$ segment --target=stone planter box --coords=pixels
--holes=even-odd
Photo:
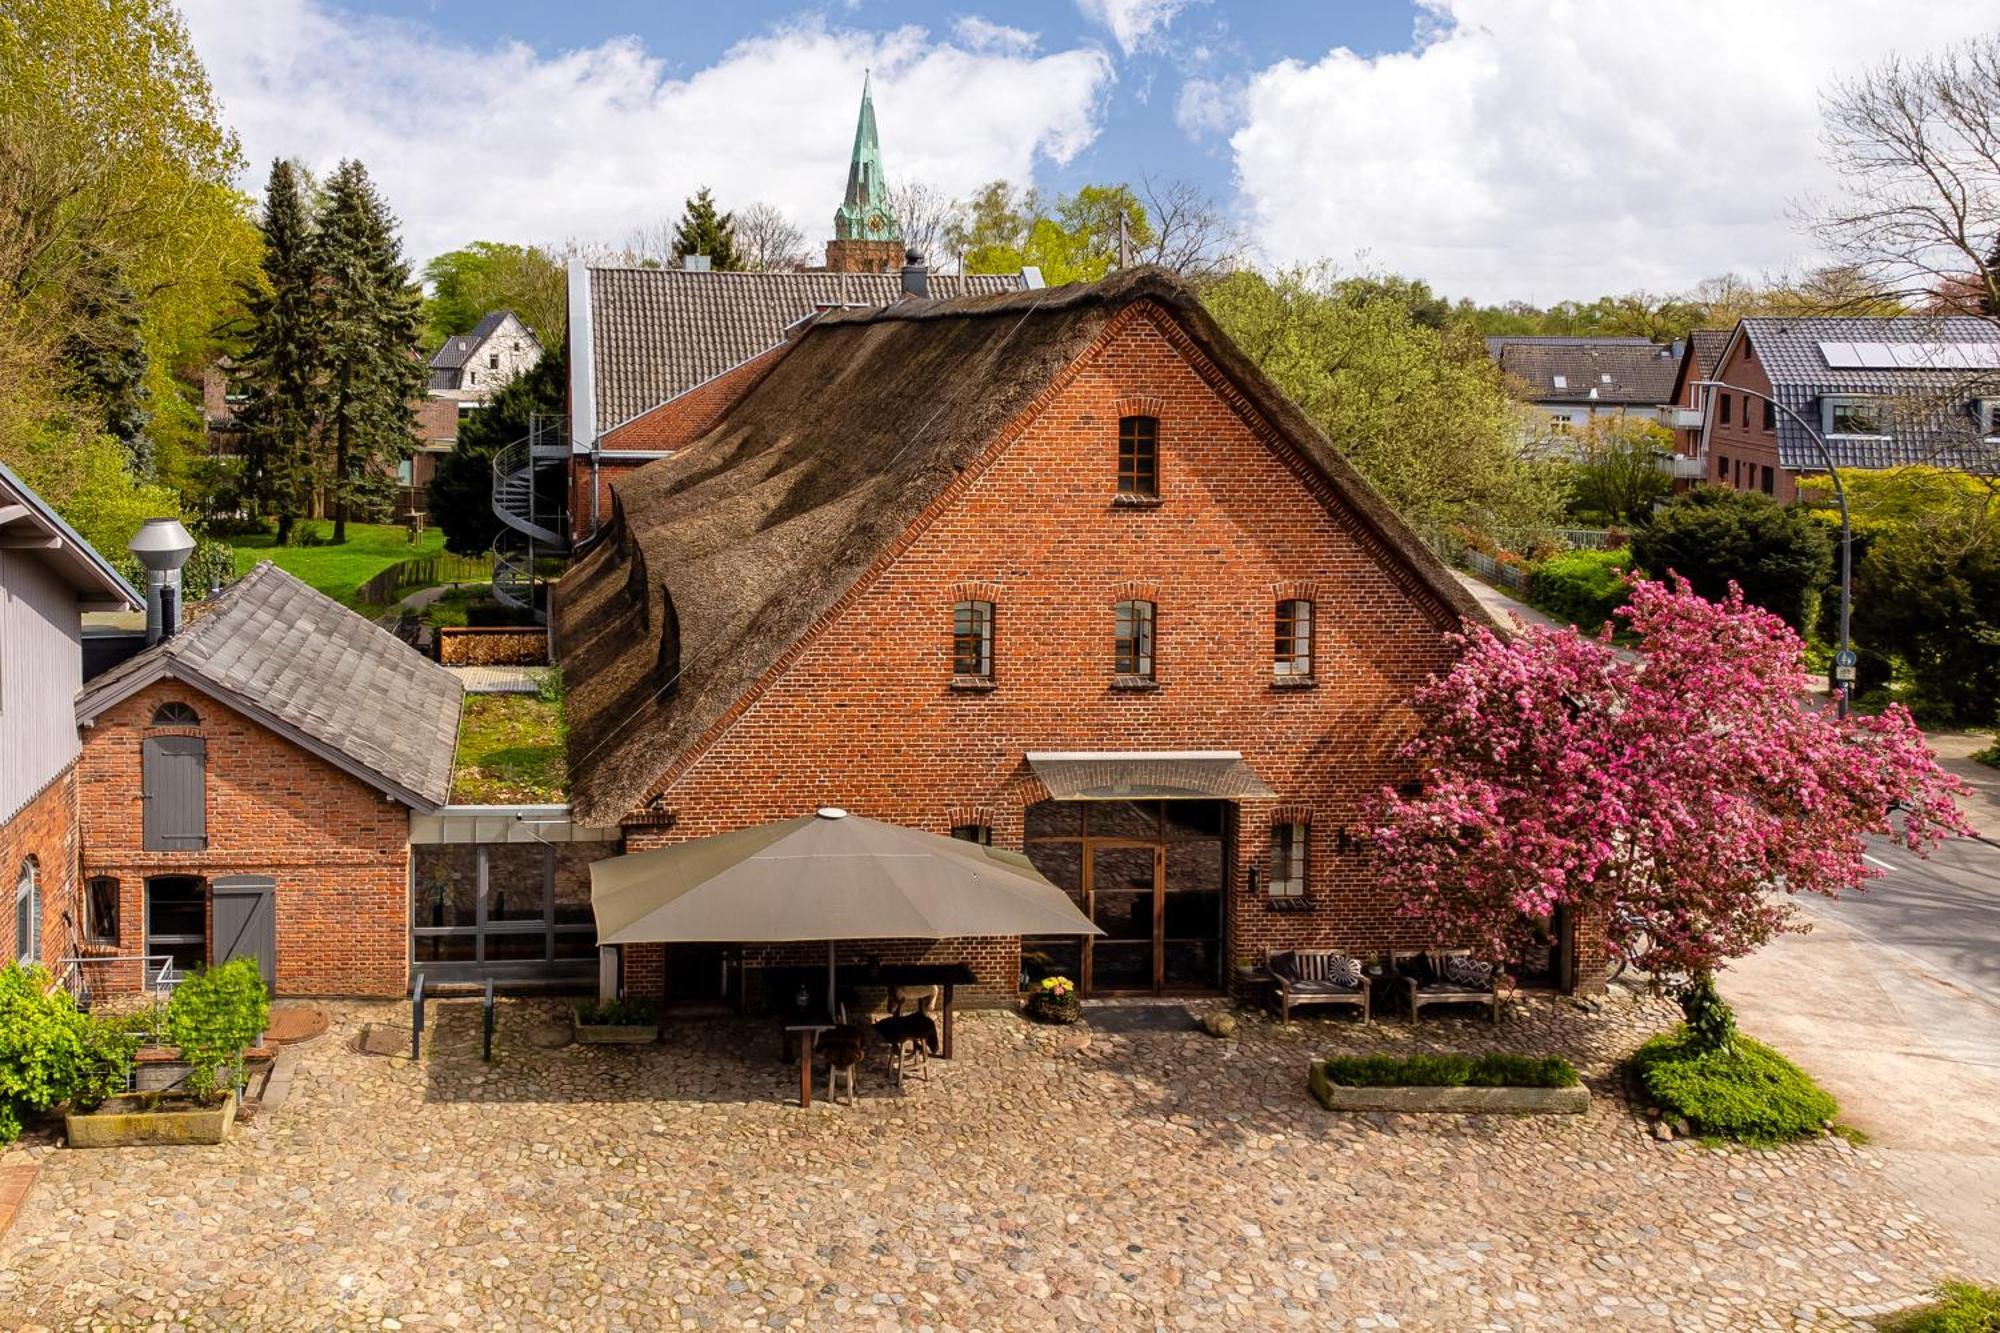
[[[1583,1085],[1558,1088],[1530,1087],[1444,1087],[1422,1086],[1358,1087],[1336,1084],[1327,1077],[1322,1063],[1315,1061],[1309,1071],[1309,1085],[1314,1096],[1329,1110],[1360,1112],[1520,1113],[1575,1114],[1587,1111],[1591,1098]]]
[[[72,1149],[172,1145],[213,1145],[223,1143],[236,1117],[237,1099],[229,1095],[216,1106],[201,1108],[178,1106],[167,1109],[146,1109],[149,1098],[144,1094],[128,1094],[108,1099],[98,1110],[88,1113],[70,1113],[64,1116],[68,1143]]]
[[[643,1044],[657,1041],[660,1033],[659,1024],[589,1024],[573,1013],[574,1040],[582,1044]]]

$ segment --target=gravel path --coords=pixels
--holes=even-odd
[[[1509,1049],[1567,1052],[1605,1094],[1612,1060],[1665,1020],[1660,1008],[1620,997],[1594,1015],[1563,1001],[1525,1001],[1496,1029],[1470,1018],[1405,1025],[1313,1018],[1285,1030],[1253,1017],[1227,1042],[1193,1033],[1043,1029],[998,1012],[960,1016],[959,1056],[899,1097],[872,1065],[858,1107],[785,1104],[796,1083],[763,1026],[731,1022],[679,1025],[659,1047],[541,1049],[558,1008],[534,1001],[506,1005],[494,1066],[479,1063],[477,1006],[438,1003],[424,1065],[356,1050],[363,1026],[406,1023],[405,1006],[334,1005],[334,1032],[302,1054],[289,1104],[248,1124],[223,1148],[71,1152],[34,1144],[7,1155],[41,1160],[41,1181],[0,1248],[0,1326],[259,1328],[1039,1328],[1296,1329],[1854,1328],[1868,1311],[1906,1302],[1963,1262],[1947,1239],[1885,1182],[1870,1155],[1833,1138],[1770,1153],[1655,1142],[1614,1093],[1581,1117],[1344,1117],[1323,1112],[1303,1090],[1306,1058],[1325,1049]]]

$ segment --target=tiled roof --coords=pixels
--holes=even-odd
[[[428,363],[433,371],[450,371],[462,368],[476,352],[481,343],[499,329],[512,312],[507,309],[486,314],[473,329],[466,333],[449,337]],[[439,384],[437,375],[433,375],[432,387],[456,387],[453,383]]]
[[[1671,348],[1640,339],[1506,340],[1495,354],[1503,373],[1526,384],[1525,400],[1540,403],[1571,403],[1600,402],[1616,405],[1658,406],[1670,401],[1678,361]]]
[[[822,309],[884,306],[903,296],[901,273],[769,272],[703,272],[661,268],[591,268],[589,274],[591,337],[597,429],[602,434],[782,342],[786,328]],[[928,279],[928,294],[935,299],[1018,290],[1024,286],[1020,275],[931,275]]]
[[[383,791],[420,809],[435,808],[447,799],[461,706],[461,686],[456,678],[388,632],[266,561],[213,599],[183,630],[92,680],[77,702],[79,723],[165,675],[190,683]]]
[[[1652,340],[1642,336],[1595,337],[1545,335],[1507,335],[1486,335],[1484,342],[1488,353],[1497,360],[1506,347],[1518,345],[1541,346],[1604,346],[1615,345],[1652,346]]]
[[[1822,343],[2000,345],[2000,327],[1979,317],[1950,315],[1895,317],[1752,317],[1740,323],[1779,403],[1819,427],[1824,396],[1849,395],[1885,400],[1883,438],[1832,438],[1826,442],[1837,466],[1866,469],[1925,464],[1988,473],[2000,470],[2000,448],[1984,441],[1970,406],[1975,398],[2000,396],[2000,373],[1948,366],[1876,368],[1829,365]],[[1779,461],[1788,469],[1818,470],[1825,462],[1806,429],[1782,412],[1778,416]]]

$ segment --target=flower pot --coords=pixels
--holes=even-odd
[[[659,1024],[621,1024],[585,1023],[579,1013],[572,1012],[574,1039],[580,1044],[642,1044],[657,1041],[660,1034]]]
[[[1060,1025],[1073,1024],[1081,1018],[1081,1000],[1074,991],[1061,995],[1043,991],[1030,992],[1025,1008],[1028,1017],[1037,1022]]]
[[[228,1095],[211,1105],[198,1105],[185,1098],[163,1099],[149,1093],[133,1093],[110,1098],[93,1112],[71,1112],[64,1117],[68,1143],[72,1149],[170,1145],[213,1145],[223,1143],[236,1117],[237,1097]]]

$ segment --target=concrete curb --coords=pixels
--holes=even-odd
[[[1414,1113],[1514,1113],[1579,1114],[1588,1110],[1591,1095],[1583,1085],[1560,1088],[1524,1087],[1354,1087],[1332,1083],[1325,1074],[1324,1065],[1316,1060],[1309,1070],[1309,1086],[1315,1097],[1330,1111]]]

